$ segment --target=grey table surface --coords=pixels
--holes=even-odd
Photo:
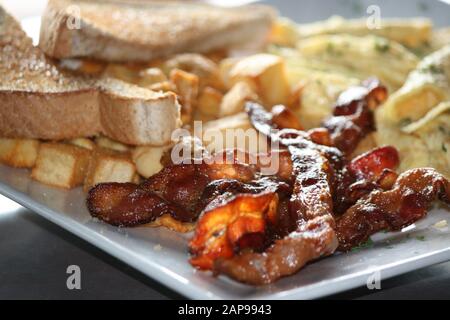
[[[0,214],[0,299],[178,299],[184,298],[94,247],[34,213],[17,205],[14,210]],[[412,272],[398,277],[382,281],[380,290],[371,290],[360,288],[329,297],[333,299],[450,299],[450,262]],[[68,276],[66,272],[68,265],[78,265],[81,270],[81,290],[69,290],[65,284]]]

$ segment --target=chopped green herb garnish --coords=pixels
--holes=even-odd
[[[440,67],[435,64],[430,64],[426,66],[425,66],[420,70],[423,72],[428,72],[434,74],[442,73],[443,71]]]
[[[375,42],[375,48],[378,52],[383,53],[385,53],[389,51],[390,47],[390,43],[386,39],[378,38],[377,38]]]
[[[400,122],[400,126],[403,127],[408,125],[412,123],[412,120],[409,118],[403,118],[405,119],[401,119]]]
[[[447,153],[445,152],[447,152],[447,148],[445,144],[443,142],[442,144],[442,148],[443,152]]]
[[[363,243],[358,246],[351,249],[351,251],[356,252],[354,251],[358,251],[362,249],[373,247],[374,244],[372,240],[370,238],[365,242]]]
[[[425,239],[426,241],[425,236],[421,235],[423,236],[417,236],[416,239],[420,241],[425,241]]]
[[[341,56],[343,53],[339,50],[337,50],[332,42],[329,42],[327,45],[326,50],[328,54],[336,56]]]
[[[437,66],[435,64],[431,64],[429,67],[429,70],[433,73],[439,73],[443,71]]]
[[[446,134],[446,130],[444,126],[442,126],[442,125],[438,127],[439,131],[440,131],[445,134]]]
[[[333,43],[330,42],[327,44],[327,48],[326,49],[328,53],[330,53],[334,52],[334,47]]]

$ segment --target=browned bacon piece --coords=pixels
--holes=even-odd
[[[398,152],[394,147],[388,146],[377,148],[372,150],[351,160],[337,176],[334,197],[334,211],[335,215],[339,215],[343,213],[359,199],[375,189],[390,189],[397,179],[397,175],[393,170],[399,165],[399,157]]]
[[[116,226],[130,227],[151,222],[162,215],[168,213],[175,219],[182,222],[191,222],[197,219],[200,212],[198,205],[204,189],[212,181],[219,179],[237,179],[241,181],[250,181],[255,179],[256,169],[249,165],[240,163],[202,163],[198,164],[191,164],[169,165],[160,172],[150,178],[140,185],[130,184],[108,183],[100,184],[90,190],[87,199],[87,205],[91,215]]]
[[[285,128],[277,131],[277,126],[272,123],[272,115],[264,109],[261,105],[249,101],[246,105],[246,110],[253,126],[261,133],[269,137],[272,141],[279,142],[282,148],[287,148],[290,146],[294,146],[298,148],[311,148],[316,150],[328,159],[335,170],[339,170],[342,168],[344,159],[343,154],[336,148],[329,146],[330,138],[328,131],[322,128],[316,129],[306,132],[295,129]]]
[[[382,230],[388,230],[395,231],[411,224],[425,216],[432,202],[437,198],[450,205],[450,185],[448,180],[432,168],[421,168],[419,169],[413,169],[401,174],[391,190],[386,191],[380,190],[374,190],[368,195],[362,198],[354,205],[337,221],[336,230],[339,240],[339,250],[346,251],[366,241],[370,235]]]
[[[238,255],[227,258],[219,258],[214,263],[214,272],[225,274],[241,282],[258,285],[271,283],[282,277],[295,273],[307,263],[313,260],[333,253],[337,246],[337,239],[334,230],[334,220],[332,216],[332,199],[329,178],[332,174],[332,168],[329,162],[319,151],[312,148],[300,148],[290,145],[289,150],[292,156],[293,166],[293,173],[295,177],[294,188],[290,202],[289,209],[295,216],[295,230],[285,237],[275,241],[264,253],[252,252],[242,252]]]
[[[193,266],[202,269],[211,269],[215,260],[219,258],[229,258],[233,256],[235,249],[241,249],[248,246],[261,246],[264,242],[268,222],[275,224],[278,201],[277,193],[273,190],[269,189],[258,194],[240,194],[230,197],[224,204],[211,206],[211,209],[206,209],[198,223],[195,231],[195,235],[190,242],[190,250],[193,255],[190,261]],[[242,243],[246,239],[252,239],[254,243]],[[254,239],[258,239],[256,244]]]
[[[181,207],[166,201],[155,194],[147,192],[132,183],[105,183],[97,186],[90,191],[87,199],[88,208],[92,216],[115,226],[125,226],[130,227],[151,222],[164,214],[169,214],[179,220],[190,220],[187,211]]]
[[[373,110],[387,99],[387,89],[376,79],[368,79],[359,86],[352,87],[342,93],[339,97],[334,109],[333,116],[324,122],[323,128],[319,128],[313,129],[307,132],[302,132],[302,137],[321,145],[334,146],[346,154],[350,154],[362,139],[369,133],[375,129],[373,115]],[[271,112],[267,112],[263,107],[253,102],[248,102],[245,106],[251,122],[256,129],[263,134],[274,139],[274,129],[285,131],[281,129],[292,129],[288,132],[301,132],[301,126],[298,121],[295,121],[295,115],[287,108],[283,106],[275,106]]]
[[[373,110],[387,99],[387,89],[376,79],[368,79],[359,86],[352,87],[342,93],[339,97],[334,109],[333,116],[324,122],[323,126],[329,130],[333,144],[346,154],[350,154],[356,147],[361,139],[366,135],[375,129],[373,115]]]

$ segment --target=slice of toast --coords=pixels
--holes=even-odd
[[[164,145],[170,142],[171,134],[180,124],[180,108],[174,93],[159,93],[125,83],[118,80],[106,79],[100,80],[71,75],[59,70],[51,60],[47,58],[39,48],[33,46],[31,41],[22,30],[18,22],[0,7],[0,98],[1,102],[0,113],[0,138],[28,138],[50,140],[59,140],[94,136],[100,133],[126,144],[137,145]]]
[[[260,45],[266,38],[276,14],[271,7],[260,5],[226,8],[191,2],[162,1],[102,0],[50,0],[42,19],[40,42],[40,47],[50,56],[58,58],[88,57],[107,61],[124,62],[142,62],[182,52],[194,52],[203,53],[221,49],[233,49]]]

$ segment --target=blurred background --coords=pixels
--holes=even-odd
[[[36,13],[42,12],[44,10],[47,0],[0,0],[0,3],[5,7],[16,17],[20,19],[23,18],[36,15]],[[256,0],[206,0],[202,2],[219,3],[224,6],[229,6],[243,4],[258,1]],[[291,0],[294,2],[297,0]],[[144,1],[149,1],[147,0],[141,0]]]

